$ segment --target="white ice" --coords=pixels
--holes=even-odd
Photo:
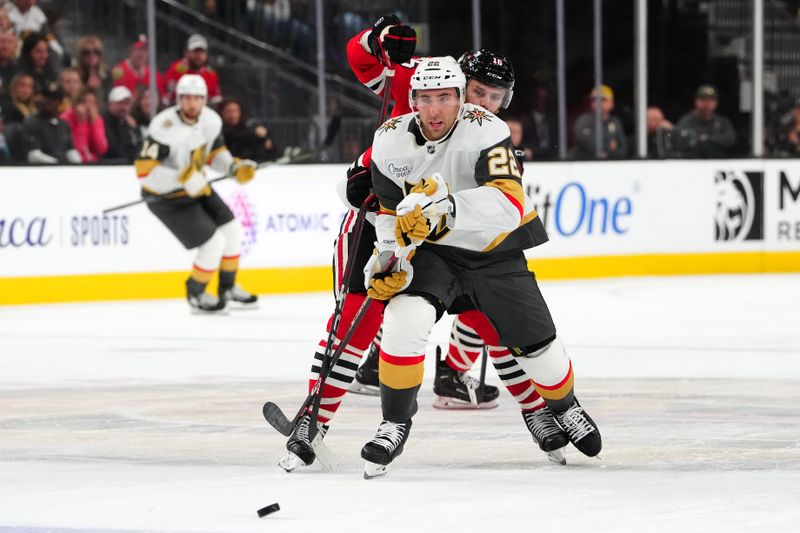
[[[578,398],[601,427],[605,447],[598,461],[569,449],[567,467],[551,465],[533,444],[512,398],[503,390],[499,409],[481,412],[443,412],[432,409],[431,372],[425,379],[410,441],[385,478],[364,481],[359,451],[378,426],[380,415],[377,398],[349,395],[325,440],[344,462],[336,472],[324,472],[316,465],[288,475],[276,466],[286,441],[261,419],[262,402],[275,400],[291,417],[304,397],[310,357],[334,302],[329,294],[263,296],[261,310],[220,317],[191,316],[182,300],[0,307],[0,531],[24,531],[371,532],[563,531],[567,532],[670,531],[800,531],[800,275],[737,276],[640,278],[542,283],[542,289],[574,362]],[[259,520],[256,510],[276,501],[282,510]],[[436,327],[433,341],[446,343],[448,321]]]

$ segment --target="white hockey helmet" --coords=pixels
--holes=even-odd
[[[207,99],[207,86],[202,76],[195,74],[186,74],[179,78],[175,90],[177,100],[183,95],[194,95],[201,96]]]
[[[440,57],[430,57],[421,60],[410,80],[409,105],[413,110],[415,91],[445,88],[455,88],[459,99],[463,101],[465,93],[466,78],[456,60],[451,56],[444,56]]]

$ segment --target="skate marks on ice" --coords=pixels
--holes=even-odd
[[[9,460],[119,461],[126,463],[228,464],[272,467],[283,453],[285,438],[265,423],[259,408],[267,397],[292,414],[300,404],[303,383],[233,381],[164,385],[33,388],[0,391],[0,403],[11,407],[0,412],[0,459]],[[585,379],[579,384],[580,400],[599,425],[605,445],[599,460],[585,457],[571,446],[567,450],[568,467],[655,471],[800,471],[800,384],[796,380],[658,379]],[[501,396],[501,406],[493,411],[443,412],[432,408],[433,395],[427,380],[419,397],[420,406],[409,442],[396,469],[442,469],[493,470],[553,468],[530,439],[512,399]],[[379,398],[353,395],[347,397],[325,441],[342,458],[344,470],[360,468],[359,450],[380,422]]]

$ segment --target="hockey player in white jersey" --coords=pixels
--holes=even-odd
[[[147,136],[134,163],[144,198],[157,198],[147,204],[149,208],[187,249],[197,249],[192,270],[186,282],[187,301],[194,312],[211,313],[224,311],[229,303],[244,307],[255,307],[258,298],[236,285],[241,242],[241,228],[230,209],[211,187],[205,173],[206,166],[219,172],[234,174],[237,181],[243,185],[255,176],[256,165],[255,161],[235,159],[225,146],[220,115],[206,106],[207,86],[200,75],[183,75],[176,85],[177,105],[167,108],[152,119]],[[218,270],[219,280],[218,296],[214,296],[204,290]]]
[[[387,465],[403,451],[417,407],[416,398],[422,379],[425,348],[432,326],[458,297],[468,296],[496,328],[499,344],[509,348],[515,361],[524,369],[574,446],[589,457],[599,454],[602,445],[598,428],[574,397],[572,367],[532,273],[528,271],[523,250],[547,241],[545,230],[523,189],[507,125],[482,107],[464,103],[465,78],[456,61],[449,57],[424,59],[412,77],[410,99],[415,112],[388,120],[375,133],[372,156],[372,180],[381,205],[376,222],[376,251],[364,271],[369,297],[389,301],[385,310],[379,369],[383,419],[374,438],[362,448],[366,478],[385,473]],[[398,260],[389,274],[381,273],[394,255]]]

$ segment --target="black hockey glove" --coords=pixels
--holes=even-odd
[[[392,63],[404,63],[410,60],[415,50],[416,44],[416,33],[414,29],[401,23],[400,19],[394,15],[384,15],[375,22],[368,37],[368,43],[371,53],[384,63],[384,53]]]
[[[359,208],[371,193],[372,181],[371,173],[369,168],[354,164],[354,165],[348,168],[347,175],[346,196],[349,203],[355,208]]]

